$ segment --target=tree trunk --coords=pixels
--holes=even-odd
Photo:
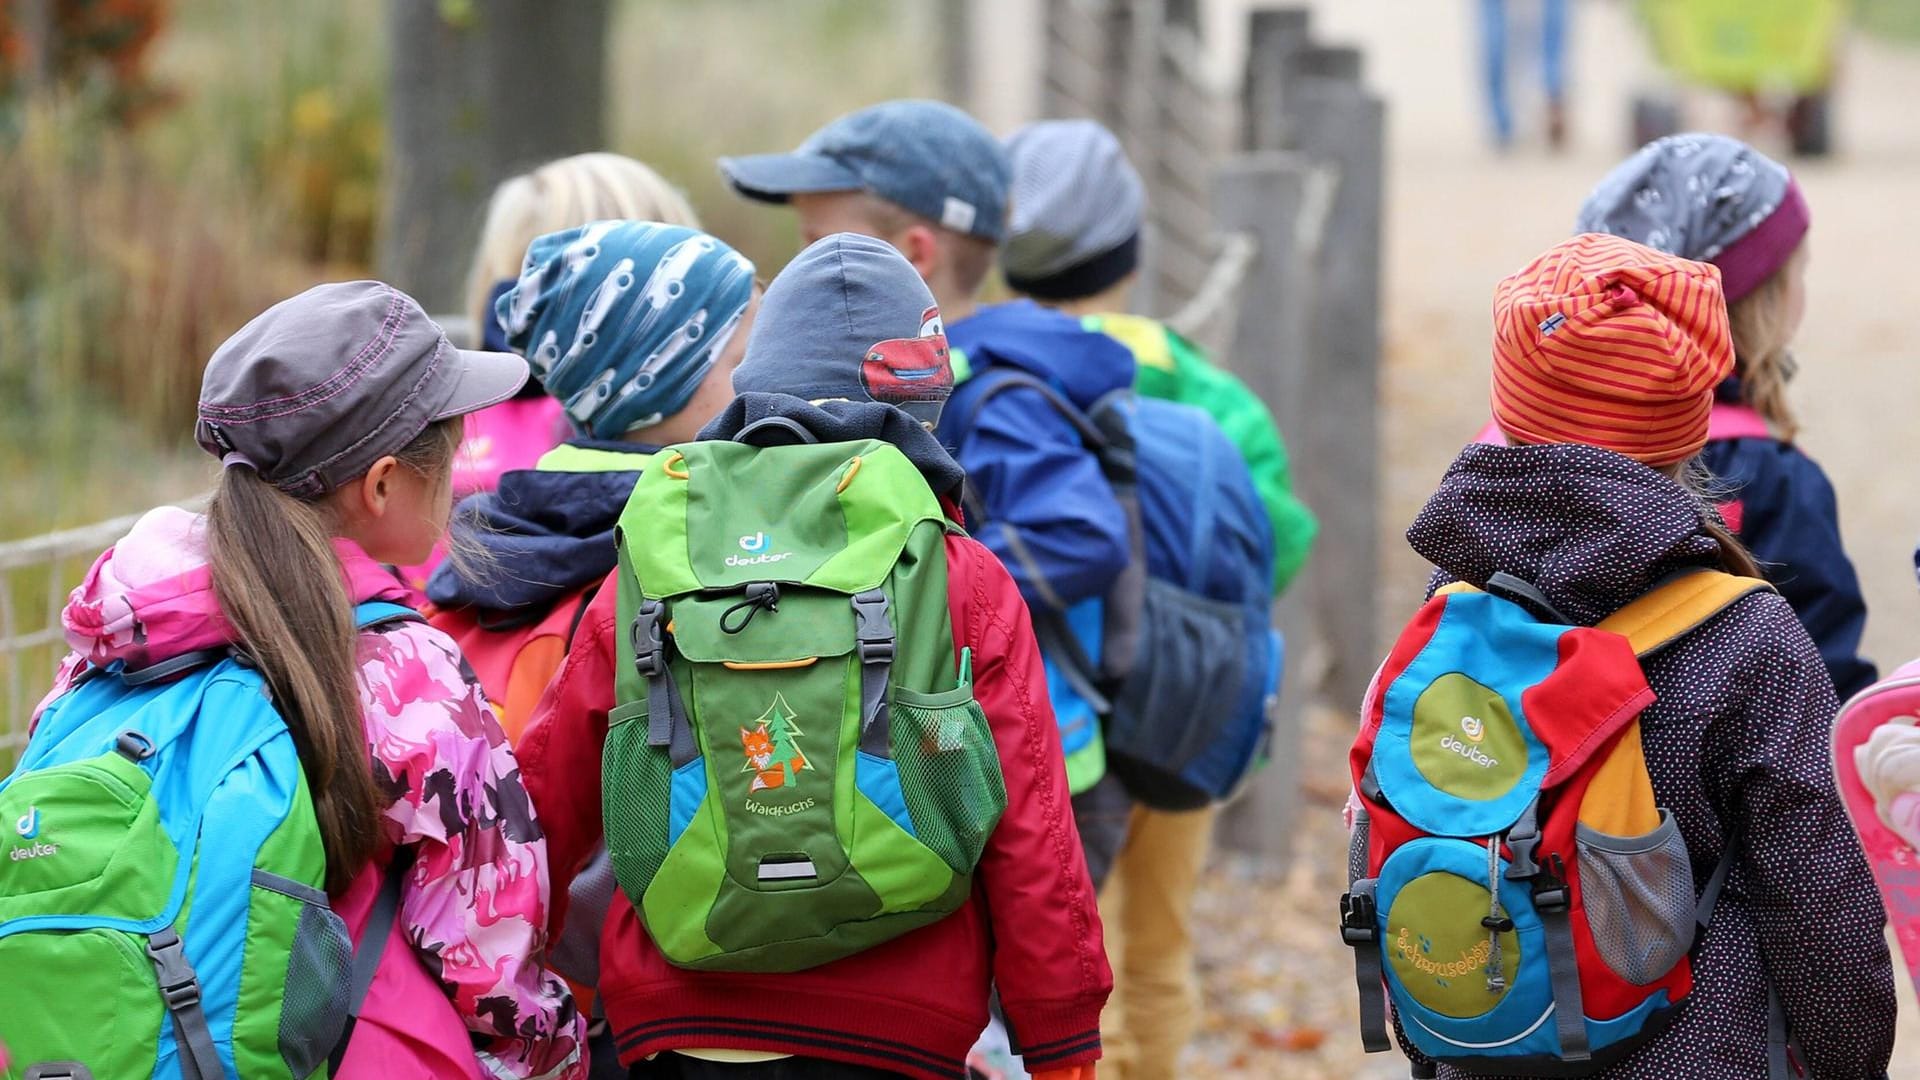
[[[457,310],[487,197],[500,180],[552,158],[603,147],[609,0],[389,0],[390,88],[383,214],[376,258],[379,275],[415,296],[432,312]]]

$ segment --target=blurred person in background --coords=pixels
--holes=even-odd
[[[1511,64],[1508,45],[1514,28],[1509,0],[1478,0],[1479,7],[1484,87],[1496,145],[1503,150],[1511,146],[1515,132],[1514,108],[1509,96],[1508,77]],[[1539,0],[1540,62],[1547,107],[1547,138],[1555,150],[1564,147],[1567,137],[1565,67],[1569,17],[1569,0]]]

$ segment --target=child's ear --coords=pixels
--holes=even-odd
[[[380,518],[384,515],[393,492],[394,471],[399,467],[398,459],[390,455],[376,461],[359,483],[359,494],[360,508],[371,518]]]
[[[933,226],[915,223],[900,233],[896,246],[913,266],[923,279],[929,279],[939,267],[941,256],[940,240]]]

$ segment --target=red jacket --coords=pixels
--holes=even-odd
[[[1007,793],[1006,813],[985,847],[970,901],[948,918],[856,955],[806,971],[780,974],[702,972],[674,967],[656,950],[626,897],[616,895],[602,937],[600,997],[625,1064],[674,1048],[742,1048],[830,1059],[937,1080],[963,1075],[965,1055],[986,1023],[990,984],[997,984],[1008,1025],[1031,1071],[1091,1062],[1100,1056],[1099,1016],[1112,984],[1098,914],[1069,804],[1062,754],[1028,610],[1006,571],[985,547],[963,536],[946,538],[954,646],[973,649],[975,692],[996,737]],[[617,587],[601,588],[517,752],[551,854],[557,935],[569,881],[602,837],[601,754],[614,693]]]

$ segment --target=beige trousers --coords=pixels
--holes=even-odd
[[[1130,822],[1130,831],[1099,900],[1107,950],[1114,973],[1114,990],[1101,1020],[1105,1053],[1098,1069],[1102,1080],[1169,1080],[1179,1076],[1179,1059],[1198,1022],[1200,1003],[1193,953],[1193,898],[1209,847],[1216,811],[1212,808],[1186,812],[1163,812],[1136,806]]]

